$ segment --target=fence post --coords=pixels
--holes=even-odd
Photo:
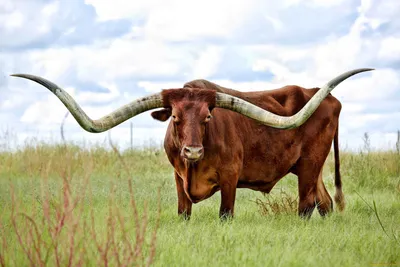
[[[132,151],[133,149],[133,124],[134,123],[130,122],[130,145]]]
[[[68,112],[65,114],[60,127],[60,131],[63,144],[64,143],[65,144],[64,128],[64,126],[67,116],[68,118],[69,112]]]

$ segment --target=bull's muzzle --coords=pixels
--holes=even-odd
[[[203,152],[204,150],[202,146],[184,146],[182,149],[182,156],[189,161],[193,161],[193,162],[201,159],[203,155]]]

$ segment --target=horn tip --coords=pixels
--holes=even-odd
[[[356,68],[349,71],[350,72],[362,72],[376,70],[373,68]]]
[[[359,69],[354,69],[349,71],[343,74],[347,75],[345,76],[349,75],[351,75],[347,77],[347,78],[356,74],[364,72],[371,71],[375,70],[375,68],[357,68]]]
[[[29,75],[27,74],[22,74],[16,73],[14,74],[10,74],[10,76],[14,77],[18,77],[25,78]]]

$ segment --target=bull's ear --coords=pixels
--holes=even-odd
[[[164,109],[152,112],[151,115],[154,119],[161,121],[165,121],[168,120],[171,115],[171,109],[169,108],[164,108]]]

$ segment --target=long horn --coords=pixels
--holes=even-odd
[[[13,74],[10,76],[25,78],[37,82],[48,89],[57,96],[70,112],[82,128],[89,132],[98,133],[106,131],[139,114],[152,109],[163,107],[162,97],[160,93],[155,94],[139,99],[133,101],[121,107],[109,114],[97,120],[93,120],[87,116],[87,115],[72,97],[64,90],[55,84],[43,78],[37,76],[26,74]]]
[[[227,94],[216,92],[216,106],[222,108],[231,110],[237,112],[255,120],[265,125],[281,129],[290,129],[298,127],[304,123],[314,112],[327,95],[339,84],[346,79],[354,75],[362,72],[374,70],[370,68],[362,68],[356,69],[344,73],[331,80],[318,91],[299,112],[294,115],[286,117],[277,115],[261,108],[242,99]]]

